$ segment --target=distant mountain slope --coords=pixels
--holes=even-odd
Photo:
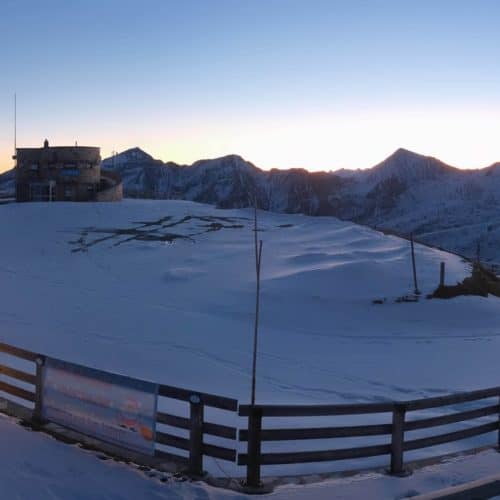
[[[401,149],[371,169],[333,172],[310,172],[300,169],[262,171],[240,157],[235,155],[212,160],[201,160],[188,167],[156,160],[136,147],[102,163],[107,167],[119,170],[124,178],[126,193],[130,196],[153,198],[177,198],[213,204],[226,208],[236,208],[250,205],[255,196],[262,208],[272,211],[313,215],[330,215],[402,234],[415,233],[416,237],[430,244],[437,245],[470,257],[475,256],[478,240],[480,244],[482,259],[500,262],[500,164],[477,170],[463,170],[452,167],[436,159]]]
[[[309,172],[303,169],[274,170],[264,171],[237,155],[198,161],[189,166],[157,160],[139,148],[134,148],[102,161],[103,167],[121,172],[124,182],[125,195],[129,197],[167,199],[182,199],[212,204],[222,208],[239,208],[251,205],[256,197],[260,207],[271,211],[312,215],[330,215],[402,234],[414,233],[421,240],[471,257],[475,255],[478,241],[484,260],[500,262],[500,162],[479,170],[461,170],[445,164],[437,159],[400,149],[371,169],[330,172]],[[14,186],[12,170],[0,176],[0,193],[13,192]]]
[[[0,198],[11,196],[15,195],[15,175],[14,168],[0,175]]]

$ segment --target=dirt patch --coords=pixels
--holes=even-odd
[[[201,216],[187,215],[175,220],[173,216],[165,216],[153,221],[142,221],[132,222],[136,227],[114,228],[105,228],[89,227],[82,229],[78,239],[69,241],[69,244],[74,246],[72,253],[86,252],[92,247],[105,242],[112,242],[112,246],[119,246],[132,241],[171,243],[177,240],[187,240],[195,242],[195,237],[206,233],[228,229],[241,229],[245,227],[241,222],[251,219],[240,217]],[[171,232],[172,227],[186,230],[182,232]],[[203,222],[193,227],[193,222]]]
[[[446,299],[464,295],[471,295],[487,297],[490,294],[500,297],[500,278],[492,271],[484,267],[479,263],[475,262],[472,267],[471,276],[465,278],[462,282],[452,286],[439,286],[428,298],[439,298]]]

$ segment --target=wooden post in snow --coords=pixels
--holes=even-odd
[[[189,397],[190,410],[189,446],[189,472],[194,476],[203,476],[203,430],[204,408],[199,395],[194,394]]]
[[[403,458],[404,452],[404,435],[405,415],[406,409],[404,405],[399,403],[394,406],[393,412],[392,425],[391,452],[390,474],[399,475],[404,472],[403,466],[404,466]]]
[[[415,257],[414,244],[413,233],[411,233],[410,238],[411,247],[412,265],[413,270],[414,286],[414,291],[415,295],[420,295],[420,292],[418,288],[417,276],[416,267]]]
[[[45,356],[38,356],[35,360],[36,366],[36,373],[35,378],[36,382],[35,389],[35,403],[33,413],[33,420],[35,424],[42,424],[43,420],[43,373],[45,361]]]
[[[248,439],[247,450],[248,456],[246,485],[253,488],[259,488],[261,485],[261,476],[260,472],[261,466],[260,462],[261,456],[261,440],[262,418],[262,410],[258,407],[252,407],[250,413],[248,420]]]

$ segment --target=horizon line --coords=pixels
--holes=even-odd
[[[372,169],[399,153],[407,153],[411,155],[434,160],[439,162],[448,167],[463,171],[474,170],[481,170],[489,168],[500,163],[500,160],[478,167],[459,167],[448,163],[433,155],[418,153],[408,148],[400,147],[395,150],[381,160],[368,167],[349,167],[327,168],[311,169],[311,167],[293,166],[282,167],[282,166],[262,167],[238,153],[229,153],[213,157],[203,157],[196,160],[191,163],[183,163],[158,157],[148,152],[140,146],[133,146],[116,153],[117,156],[133,150],[139,150],[151,157],[153,160],[160,161],[164,164],[173,163],[179,166],[184,166],[189,167],[200,161],[210,161],[235,156],[263,171],[280,170],[284,171],[289,170],[303,170],[312,173],[333,173],[341,171],[347,171],[354,172],[368,170]],[[0,176],[15,169],[15,165],[9,168],[0,169]],[[100,146],[90,146],[82,145],[60,146],[49,146],[52,147],[98,147],[102,149]],[[15,149],[39,149],[35,146],[30,146],[26,147],[19,147]],[[108,160],[113,158],[112,154],[102,157],[102,161]]]

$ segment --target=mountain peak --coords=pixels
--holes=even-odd
[[[216,169],[223,168],[250,169],[254,170],[258,168],[240,156],[235,154],[230,154],[222,157],[210,159],[199,160],[195,162],[191,165],[191,168]]]
[[[121,168],[125,168],[131,166],[147,163],[154,163],[158,160],[154,160],[154,158],[139,147],[135,147],[126,150],[115,155],[116,156],[111,156],[102,160],[102,167],[110,169]]]
[[[410,150],[403,148],[398,148],[395,152],[390,155],[385,161],[392,159],[398,160],[407,159],[422,159],[431,158],[414,152]]]
[[[389,178],[396,178],[406,183],[434,179],[453,169],[437,159],[430,156],[425,156],[400,147],[390,156],[370,170],[368,175],[371,181],[379,182]]]
[[[133,159],[137,160],[142,159],[152,160],[154,158],[139,147],[135,147],[126,150],[116,155],[116,158],[122,157],[124,158]]]
[[[193,166],[202,162],[207,162],[216,163],[220,162],[229,163],[246,163],[246,161],[240,156],[236,154],[229,154],[221,157],[215,158],[207,158],[199,160],[193,163]]]

